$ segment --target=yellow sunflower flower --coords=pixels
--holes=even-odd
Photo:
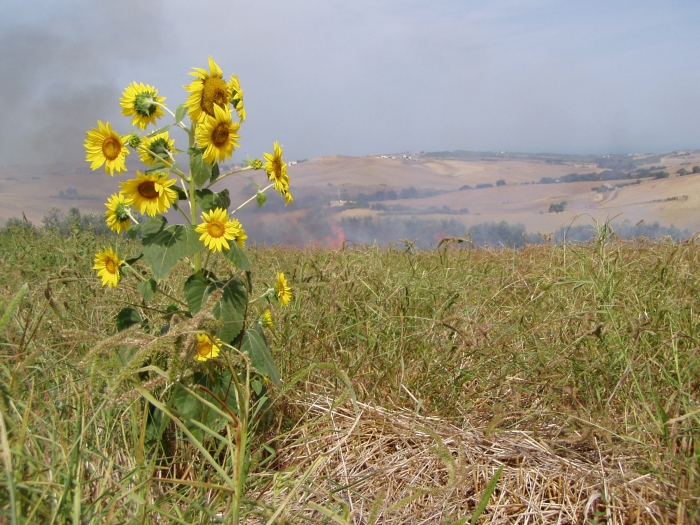
[[[235,241],[239,247],[244,248],[245,246],[245,242],[248,237],[245,232],[245,231],[242,227],[241,223],[236,219],[231,219],[231,221],[238,229],[238,233],[235,238]]]
[[[221,208],[217,208],[208,212],[202,212],[202,218],[203,222],[196,227],[195,231],[201,234],[199,239],[212,251],[222,251],[223,248],[230,249],[229,240],[238,242],[238,238],[242,231],[239,221],[235,220],[230,220],[227,211]]]
[[[120,103],[122,107],[122,115],[127,116],[133,116],[132,121],[132,125],[144,130],[150,124],[155,125],[157,119],[161,118],[164,114],[162,107],[155,103],[162,104],[166,98],[158,96],[158,90],[148,85],[134,82],[124,90]]]
[[[277,272],[277,295],[281,306],[286,306],[290,302],[292,294],[291,292],[291,288],[288,284],[284,275],[282,272]]]
[[[213,164],[225,160],[231,156],[235,148],[239,146],[237,140],[241,137],[236,133],[240,127],[239,122],[233,122],[229,108],[216,105],[214,108],[215,116],[210,116],[206,115],[198,125],[196,131],[196,139],[199,146],[205,148],[203,155],[204,160],[208,163]]]
[[[94,264],[93,269],[98,270],[97,275],[101,278],[103,287],[104,286],[115,288],[117,287],[120,277],[119,268],[125,262],[119,259],[118,254],[110,248],[106,248],[102,251],[97,253],[94,258]]]
[[[278,142],[274,142],[274,154],[264,153],[265,163],[264,167],[269,177],[269,180],[274,182],[274,187],[281,195],[285,197],[285,205],[293,201],[289,192],[289,184],[290,180],[287,174],[287,165],[282,159],[282,150]]]
[[[147,165],[151,166],[158,162],[162,162],[165,166],[170,167],[172,164],[172,159],[170,156],[174,150],[174,140],[169,138],[169,134],[166,130],[165,132],[149,137],[142,137],[139,148],[139,156],[142,162]]]
[[[108,122],[105,124],[98,120],[98,128],[94,128],[88,131],[84,145],[87,152],[86,161],[91,163],[91,169],[95,170],[104,164],[105,166],[105,172],[113,176],[115,170],[119,173],[122,171],[126,171],[125,158],[129,152],[126,146],[126,139],[129,137],[121,137],[113,130]]]
[[[268,328],[273,328],[274,324],[272,319],[272,315],[269,309],[263,313],[261,317],[261,321],[262,325]]]
[[[151,216],[155,216],[158,213],[162,213],[169,209],[170,205],[177,200],[177,193],[169,187],[176,183],[176,179],[167,179],[167,174],[160,172],[147,173],[143,174],[137,171],[136,178],[121,183],[122,190],[119,192],[125,196],[125,204],[131,205],[142,214],[146,213]]]
[[[206,334],[197,334],[197,353],[194,357],[195,360],[200,361],[206,361],[211,358],[215,358],[219,356],[222,342],[216,337],[213,338]]]
[[[191,120],[195,122],[199,121],[205,116],[215,116],[214,106],[228,107],[230,99],[230,92],[229,87],[223,77],[223,72],[209,55],[209,73],[205,69],[197,68],[192,68],[196,71],[189,73],[197,79],[193,81],[187,86],[183,86],[189,93],[185,106],[187,107]]]
[[[243,123],[246,117],[246,112],[243,103],[243,94],[238,77],[236,75],[232,75],[229,82],[228,86],[231,100],[231,104],[237,112],[240,122]]]
[[[121,194],[113,194],[104,205],[107,207],[107,211],[105,212],[107,225],[114,231],[119,234],[129,228],[131,224],[130,218],[126,210],[127,207],[125,203],[124,196]]]

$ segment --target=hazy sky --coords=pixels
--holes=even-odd
[[[235,157],[258,156],[279,139],[289,160],[333,154],[362,155],[388,152],[455,149],[577,153],[646,152],[700,147],[700,5],[699,1],[447,0],[199,0],[191,2],[180,0],[9,0],[0,23],[0,165],[84,159],[84,131],[107,119],[122,133],[130,131],[130,120],[119,115],[119,96],[132,80],[155,85],[173,109],[184,100],[191,67],[205,67],[210,53],[225,72],[240,75],[248,117],[241,130],[241,146]],[[184,146],[184,136],[175,135],[176,145]]]

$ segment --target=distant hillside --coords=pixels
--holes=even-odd
[[[700,230],[700,151],[669,152],[664,154],[593,156],[451,151],[390,154],[364,157],[332,156],[312,159],[288,166],[295,203],[285,208],[281,199],[272,194],[262,209],[252,208],[240,214],[241,218],[258,225],[261,232],[280,227],[280,214],[288,231],[284,235],[306,240],[331,236],[338,239],[338,228],[352,219],[390,220],[397,224],[410,219],[446,221],[457,229],[490,222],[520,224],[530,233],[551,233],[572,223],[583,224],[615,217],[618,223],[656,222],[694,231]],[[75,205],[85,212],[103,212],[108,195],[119,190],[119,181],[133,175],[136,165],[121,177],[90,170],[87,164],[56,164],[45,166],[15,166],[0,168],[0,223],[23,214],[31,221],[39,223],[43,214],[53,207],[66,210]],[[255,194],[253,183],[265,184],[265,172],[258,171],[227,178],[220,187],[229,189],[234,203]]]

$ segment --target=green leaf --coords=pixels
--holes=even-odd
[[[161,232],[167,223],[167,221],[163,215],[151,218],[141,225],[143,237],[142,242],[145,245],[149,243],[148,239],[152,239],[160,232]]]
[[[175,121],[176,123],[180,123],[184,117],[187,112],[187,107],[183,104],[182,104],[177,107],[175,114]]]
[[[148,279],[150,280],[140,282],[137,286],[138,291],[146,302],[150,301],[155,295],[157,287],[157,282],[153,279]]]
[[[281,386],[281,381],[278,370],[275,364],[261,326],[257,323],[253,328],[246,330],[243,339],[241,350],[248,353],[253,367],[260,373],[268,377],[277,387]]]
[[[177,194],[178,198],[178,200],[187,200],[187,195],[183,188],[180,187],[176,185],[172,185],[170,188],[174,190]]]
[[[248,272],[250,271],[250,265],[246,255],[242,248],[234,241],[229,242],[230,250],[221,250],[224,255],[235,267]]]
[[[148,138],[152,138],[154,136],[169,130],[172,125],[173,124],[169,124],[164,126],[153,131],[147,135]]]
[[[221,299],[215,303],[212,309],[212,314],[223,322],[222,327],[217,335],[223,341],[229,343],[240,333],[243,323],[247,300],[245,285],[241,279],[235,279],[228,284],[210,279],[211,274],[205,275],[197,272],[188,278],[184,286],[185,299],[192,314],[197,314],[206,303],[212,292],[217,289],[224,289]]]
[[[267,195],[265,193],[259,192],[256,195],[256,200],[258,207],[262,207],[265,203],[267,199]]]
[[[196,186],[200,188],[210,179],[212,172],[212,166],[204,161],[201,149],[191,148],[187,151],[190,155],[190,171]]]
[[[143,251],[136,256],[129,258],[128,257],[125,261],[128,265],[132,265],[136,262],[143,257]]]
[[[212,282],[200,273],[195,273],[188,278],[185,283],[184,286],[185,299],[188,305],[189,311],[193,314],[198,313],[201,309],[203,304],[211,291],[208,288]]]
[[[130,327],[143,321],[138,311],[129,307],[124,308],[117,314],[116,325],[118,331],[122,331]]]
[[[126,232],[128,238],[133,240],[137,238],[141,230],[141,224],[134,224],[130,226]]]
[[[214,164],[214,165],[212,169],[212,173],[210,179],[211,183],[215,182],[218,178],[220,174],[220,170],[218,164],[219,163]]]
[[[168,166],[161,162],[157,162],[147,168],[144,173],[151,173],[168,169]]]
[[[220,192],[215,193],[208,189],[196,190],[196,199],[202,210],[208,212],[216,208],[227,210],[231,203],[230,197],[228,189],[225,189]]]
[[[146,234],[144,225],[144,236],[142,241],[144,245],[144,259],[148,265],[154,277],[158,282],[183,258],[201,251],[205,247],[199,239],[199,235],[191,225],[171,225],[153,234]]]

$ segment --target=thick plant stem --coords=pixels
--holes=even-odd
[[[196,187],[193,174],[190,170],[189,187],[189,192],[188,196],[190,204],[191,217],[191,223],[193,226],[197,225],[197,214]],[[194,260],[195,272],[200,272],[202,267],[201,264],[201,253],[197,252],[195,255]],[[194,147],[195,128],[195,123],[192,123],[189,134],[189,147],[190,149]]]

